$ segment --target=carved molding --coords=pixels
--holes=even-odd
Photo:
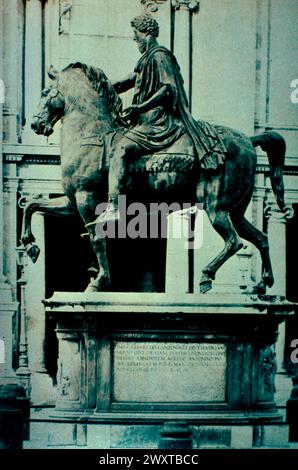
[[[3,181],[3,193],[15,193],[18,191],[19,185],[19,178],[17,177],[13,178],[10,178],[9,180],[5,178]]]
[[[59,0],[59,34],[66,33],[70,32],[69,31],[71,15],[71,12],[73,5],[71,0]]]
[[[148,13],[153,13],[157,12],[159,7],[158,6],[159,3],[164,3],[168,0],[140,0],[142,5],[144,6],[145,11],[150,12]]]
[[[275,389],[275,385],[274,381],[277,368],[276,361],[276,355],[272,347],[269,347],[265,352],[261,366],[261,371],[263,376],[265,389],[267,392],[272,394],[276,391]]]
[[[59,397],[78,402],[80,400],[81,386],[80,351],[80,340],[75,333],[72,337],[63,338],[62,334],[57,335],[59,340],[59,354],[58,369],[58,385],[57,389]]]
[[[19,163],[23,161],[24,155],[14,155],[4,154],[4,163]]]
[[[265,206],[264,213],[265,216],[268,220],[270,224],[270,222],[281,223],[286,223],[286,221],[294,217],[294,210],[292,206],[291,205],[287,205],[284,210],[285,211],[281,211],[275,202],[267,202]]]
[[[8,154],[4,154],[4,163],[30,164],[54,165],[59,165],[60,163],[60,156],[58,155],[26,155]]]
[[[63,195],[64,194],[61,182],[60,180],[40,179],[42,180],[34,179],[27,180],[20,177],[18,180],[18,191],[24,195],[39,194],[46,196],[53,194],[59,194]],[[8,188],[11,192],[11,184],[9,179],[8,184]],[[14,184],[14,180],[12,183]]]
[[[298,170],[297,166],[293,165],[288,165],[284,167],[283,171],[283,175],[296,175],[298,174]],[[269,174],[270,168],[268,164],[259,164],[258,163],[256,172],[259,173],[264,173]]]
[[[186,9],[190,11],[190,12],[194,12],[198,10],[199,8],[199,0],[171,0],[172,7],[176,10],[182,9]],[[144,7],[145,11],[150,12],[148,13],[153,13],[157,12],[159,7],[158,6],[159,3],[164,3],[168,0],[140,0],[141,3]]]
[[[179,10],[181,8],[187,9],[191,12],[194,12],[198,10],[199,8],[199,0],[170,0],[172,1],[172,5],[175,10]]]

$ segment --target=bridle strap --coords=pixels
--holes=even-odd
[[[49,105],[52,99],[59,97],[60,94],[63,98],[63,94],[62,93],[58,88],[57,86],[56,91],[57,89],[57,94],[54,96],[49,96],[49,99],[47,105]],[[33,118],[41,118],[42,116],[42,112],[41,112],[37,114],[35,114],[34,113]],[[50,95],[50,90],[49,93]]]

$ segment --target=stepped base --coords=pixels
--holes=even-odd
[[[57,449],[62,448],[79,449],[83,448],[90,449],[157,449],[163,424],[149,424],[149,419],[146,424],[91,424],[71,422],[53,422],[50,417],[51,411],[46,412],[32,412],[30,431],[31,440],[24,442],[24,449]],[[284,423],[266,425],[254,425],[250,424],[236,425],[223,424],[219,425],[190,425],[193,432],[193,449],[221,448],[240,449],[263,448],[288,448],[288,426]]]

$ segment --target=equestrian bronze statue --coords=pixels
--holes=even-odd
[[[199,290],[204,293],[211,289],[217,270],[243,246],[242,237],[257,247],[262,257],[263,267],[262,278],[253,291],[263,294],[274,282],[269,253],[267,236],[249,222],[244,215],[253,193],[257,159],[255,147],[260,146],[267,154],[269,159],[271,183],[279,208],[284,211],[283,167],[285,154],[285,141],[278,133],[269,131],[250,138],[235,130],[220,125],[212,126],[201,121],[195,122],[189,112],[178,66],[173,55],[156,44],[154,35],[138,35],[138,26],[135,22],[135,31],[140,49],[146,46],[142,57],[146,63],[139,63],[133,77],[113,86],[101,69],[79,63],[71,64],[60,72],[50,69],[49,74],[52,84],[43,90],[38,111],[31,126],[36,133],[48,136],[52,133],[55,124],[62,118],[61,135],[61,158],[62,180],[65,195],[56,199],[38,197],[29,200],[25,206],[21,239],[33,261],[39,255],[31,229],[31,219],[34,211],[64,217],[78,213],[86,226],[99,268],[97,277],[88,284],[86,291],[101,291],[107,288],[110,278],[105,239],[97,235],[94,220],[97,206],[104,202],[115,203],[115,196],[121,193],[129,194],[130,200],[147,203],[151,201],[168,202],[185,201],[193,204],[202,203],[213,227],[224,240],[225,248],[203,269]],[[158,67],[160,61],[167,64],[152,77],[152,93],[142,98],[143,82],[148,80],[148,72],[142,78],[142,67]],[[131,86],[131,79],[134,84],[135,90],[133,106],[122,112],[122,103],[118,93]],[[117,207],[108,205],[99,224],[117,216]],[[154,92],[157,81],[163,90]]]

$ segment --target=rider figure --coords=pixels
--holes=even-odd
[[[220,137],[211,125],[201,121],[197,122],[191,116],[180,70],[174,55],[167,49],[158,44],[157,39],[159,32],[158,22],[148,13],[135,18],[131,23],[134,33],[134,38],[142,55],[137,64],[133,74],[121,81],[114,83],[115,92],[121,93],[134,87],[134,95],[132,105],[122,112],[121,118],[127,126],[121,131],[117,131],[113,156],[110,160],[109,175],[109,200],[106,210],[96,219],[95,223],[119,219],[118,197],[123,191],[125,175],[126,161],[142,155],[159,151],[170,146],[186,132],[189,134],[200,162],[200,167],[204,169],[215,169],[224,162],[226,149]]]

